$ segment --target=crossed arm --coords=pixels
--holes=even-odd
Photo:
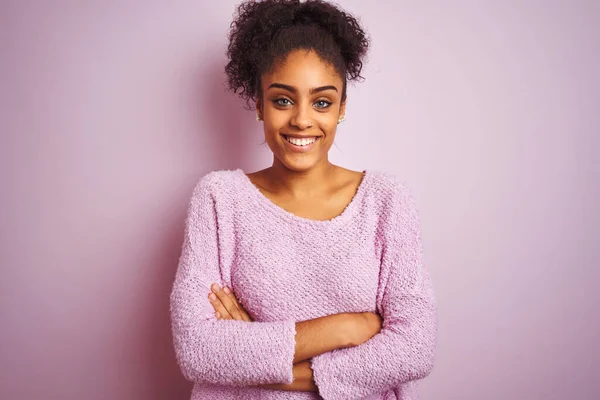
[[[335,314],[296,323],[296,343],[293,370],[293,382],[289,384],[264,384],[259,386],[272,389],[294,391],[308,391],[317,392],[318,390],[313,378],[313,373],[310,363],[310,358],[336,349],[354,346],[358,338],[353,336],[353,323],[358,315],[346,314]],[[227,319],[253,321],[244,308],[237,300],[233,292],[227,288],[222,289],[216,284],[212,284],[209,299],[215,310],[215,314],[218,319]],[[379,330],[375,325],[375,329]]]

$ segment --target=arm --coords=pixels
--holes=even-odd
[[[339,348],[345,348],[362,344],[380,331],[381,327],[381,319],[379,315],[371,312],[364,313],[346,313],[336,314],[320,318],[326,321],[329,329],[325,334],[331,335],[331,331],[335,332],[337,329],[341,334],[341,339],[332,350]],[[310,359],[294,363],[293,373],[294,379],[293,384],[271,384],[261,385],[262,387],[281,390],[294,391],[306,391],[319,392],[315,383]],[[323,354],[324,347],[318,347],[319,340],[308,335],[307,340],[314,340],[311,346],[314,352],[319,354]],[[315,324],[307,326],[306,330],[312,330]],[[318,333],[319,329],[315,329],[312,334]],[[300,325],[306,322],[317,321],[315,320],[301,322]]]
[[[307,360],[294,364],[293,371],[294,379],[292,384],[269,384],[261,385],[262,387],[271,389],[289,391],[302,391],[317,392],[318,390],[313,378],[313,372],[310,364],[310,360]]]
[[[261,386],[266,388],[289,391],[305,391],[316,392],[318,391],[314,381],[310,358],[336,349],[349,347],[351,341],[348,332],[350,320],[353,316],[345,313],[341,313],[296,323],[296,350],[294,358],[293,375],[293,382],[290,384],[266,384]]]
[[[292,391],[317,391],[314,381],[310,363],[307,359],[315,355],[322,354],[329,351],[362,343],[381,330],[381,319],[378,314],[368,313],[343,313],[325,316],[296,323],[296,347],[293,371],[293,382],[289,384],[263,384],[258,386],[272,389]],[[213,290],[215,297],[211,302],[214,309],[224,320],[239,320],[253,322],[252,318],[238,300],[232,291],[222,290],[215,286]],[[357,317],[362,321],[374,320],[368,316],[374,316],[376,322],[368,324],[363,328],[356,324]]]
[[[336,349],[348,347],[350,343],[348,331],[350,329],[349,324],[351,315],[342,313],[322,317],[296,323],[296,344],[294,358],[294,364],[311,358],[318,355],[329,352]]]
[[[340,348],[344,348],[367,340],[380,330],[380,323],[377,332],[369,333],[373,329],[368,329],[365,336],[364,329],[357,329],[355,321],[357,317],[362,318],[366,314],[377,315],[372,313],[340,313],[298,322],[295,325],[295,349],[293,363],[295,364],[321,354]],[[238,320],[250,322],[255,322],[230,289],[221,290],[216,284],[211,295],[216,297],[210,301],[215,312],[219,314],[218,319],[229,320]],[[356,334],[363,331],[362,335]]]
[[[273,322],[252,322],[233,320],[217,320],[207,296],[212,282],[218,282],[223,286],[223,279],[219,262],[218,234],[214,200],[209,177],[204,177],[197,185],[189,205],[183,246],[170,298],[170,306],[174,345],[177,359],[183,374],[189,381],[236,386],[271,383],[293,383],[293,362],[295,347],[296,322],[292,319]]]
[[[312,358],[311,363],[319,393],[324,399],[339,399],[360,398],[387,391],[409,381],[422,378],[429,374],[433,366],[436,337],[436,304],[429,273],[423,264],[418,217],[412,197],[402,185],[396,188],[398,193],[391,202],[387,219],[390,223],[384,233],[382,258],[378,297],[378,310],[384,321],[380,333],[359,346],[332,351]]]

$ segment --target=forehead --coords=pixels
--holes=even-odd
[[[319,57],[317,53],[312,50],[295,50],[286,56],[283,62],[276,63],[272,71],[263,75],[262,83],[266,87],[275,82],[282,83],[296,87],[300,90],[307,89],[329,85],[335,85],[341,89],[342,84],[342,80],[339,74],[331,64]]]

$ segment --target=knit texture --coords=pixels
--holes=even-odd
[[[189,204],[182,251],[171,295],[171,318],[176,356],[184,377],[195,383],[191,399],[348,399],[417,400],[415,381],[428,375],[433,366],[436,343],[436,302],[429,273],[423,262],[418,215],[413,199],[406,186],[390,174],[367,170],[353,199],[339,216],[327,221],[316,221],[297,216],[272,203],[240,169],[232,171],[213,171],[202,177],[196,186]],[[322,354],[310,360],[318,393],[266,389],[256,385],[271,383],[291,383],[295,342],[295,323],[328,315],[369,311],[376,312],[384,318],[381,331],[363,344]],[[254,321],[217,320],[207,296],[213,281],[230,288]]]

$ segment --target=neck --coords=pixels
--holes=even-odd
[[[281,190],[290,193],[293,197],[304,196],[311,196],[322,192],[330,181],[336,167],[327,160],[308,170],[304,171],[295,171],[288,168],[275,158],[273,164],[269,170],[269,176],[272,183]]]

